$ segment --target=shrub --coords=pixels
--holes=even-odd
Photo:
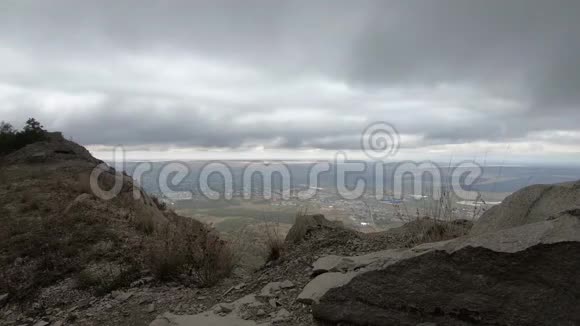
[[[140,273],[139,268],[134,264],[127,266],[109,266],[100,270],[85,269],[78,273],[75,279],[77,288],[94,291],[95,294],[99,296],[104,295],[120,288],[127,287],[135,280],[139,277]]]
[[[31,118],[26,121],[25,127],[18,132],[10,123],[0,122],[0,156],[8,154],[17,150],[29,144],[36,142],[41,141],[46,139],[46,132],[41,124],[33,118]]]
[[[157,240],[155,245],[149,249],[149,260],[150,268],[158,279],[163,281],[174,280],[180,280],[203,287],[211,286],[230,274],[234,266],[235,259],[230,244],[219,238],[215,231],[196,221],[180,217],[174,220],[175,224],[167,224],[161,231],[157,229],[156,236]]]
[[[135,224],[135,228],[140,231],[147,235],[150,235],[154,233],[155,229],[155,223],[153,217],[153,216],[145,214],[136,219]]]

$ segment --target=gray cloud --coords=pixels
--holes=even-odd
[[[61,129],[85,144],[170,145],[185,147],[249,147],[262,144],[268,147],[340,149],[358,148],[360,131],[372,121],[389,121],[410,140],[405,147],[471,143],[481,141],[500,143],[544,140],[569,145],[567,139],[531,137],[543,132],[579,131],[580,109],[580,43],[579,2],[574,0],[546,1],[537,0],[489,1],[297,1],[289,2],[255,1],[107,1],[91,2],[71,1],[6,1],[0,4],[0,59],[4,68],[0,72],[0,112],[4,120],[21,121],[28,116],[38,116],[47,127]]]

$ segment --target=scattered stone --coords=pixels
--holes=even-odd
[[[130,284],[130,287],[137,287],[145,285],[152,282],[155,279],[152,277],[145,277],[140,279],[136,281],[135,281]]]
[[[261,317],[266,315],[266,313],[263,309],[259,309],[256,313],[257,316]]]
[[[280,283],[280,288],[285,289],[290,289],[295,287],[294,283],[290,282],[292,281],[286,280],[284,282]]]
[[[246,284],[245,283],[241,283],[237,285],[233,288],[236,290],[240,290],[246,286]]]
[[[281,283],[279,282],[273,282],[269,283],[261,289],[260,296],[265,297],[272,297],[276,295],[276,293],[280,291],[281,287]]]
[[[147,311],[148,313],[152,313],[154,312],[156,308],[154,303],[152,303],[148,305]]]
[[[130,298],[132,297],[133,293],[129,292],[124,292],[126,293],[121,293],[121,294],[115,297],[115,299],[122,303],[126,301]]]
[[[229,303],[221,303],[217,304],[214,310],[214,312],[219,313],[223,313],[227,314],[233,311],[235,307],[234,306],[233,304]]]
[[[149,304],[153,302],[153,299],[150,297],[143,297],[139,300],[138,304],[140,305]]]
[[[332,271],[339,271],[335,268],[342,262],[343,257],[334,255],[330,255],[317,259],[313,264],[312,271],[312,275],[315,276]]]
[[[269,299],[269,305],[274,308],[277,308],[278,304],[277,300],[273,298],[271,299]]]
[[[290,312],[283,308],[276,313],[276,314],[273,320],[271,321],[274,323],[278,323],[288,321],[291,317],[292,316]]]

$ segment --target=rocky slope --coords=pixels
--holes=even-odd
[[[151,264],[152,257],[181,259],[180,252],[195,252],[217,238],[205,235],[202,247],[185,245],[182,230],[205,229],[202,224],[162,209],[127,176],[101,164],[83,148],[53,133],[49,141],[30,145],[2,159],[0,173],[0,325],[149,325],[153,326],[236,325],[471,325],[580,325],[580,284],[576,275],[580,267],[580,182],[549,186],[532,186],[512,195],[502,204],[488,211],[473,227],[466,221],[439,222],[427,219],[414,221],[400,228],[375,234],[362,234],[326,220],[322,215],[300,216],[288,234],[282,257],[253,272],[237,269],[228,277],[210,286],[202,286],[181,274],[165,280],[154,270],[164,264]],[[122,181],[121,195],[105,201],[90,192],[91,172],[96,168],[102,172],[97,181],[107,190],[117,179]]]
[[[0,252],[0,325],[23,325],[48,322],[78,321],[81,308],[118,306],[111,291],[141,284],[156,282],[155,268],[164,257],[156,254],[158,249],[163,247],[165,240],[160,235],[174,237],[182,230],[195,230],[206,238],[209,231],[199,222],[181,217],[167,210],[135,184],[130,177],[107,166],[93,157],[85,148],[63,138],[60,133],[50,133],[47,141],[33,143],[0,159]],[[90,185],[91,180],[109,190],[116,180],[122,186],[119,195],[108,201],[94,195]],[[107,324],[120,326],[125,318],[128,324],[134,324],[119,312],[121,319]],[[90,316],[80,324],[90,324]],[[152,319],[147,312],[143,312],[145,319]],[[91,174],[98,169],[100,175]]]
[[[362,235],[326,221],[322,216],[304,216],[288,235],[288,252],[281,261],[266,267],[247,284],[244,289],[224,298],[206,311],[191,315],[161,314],[150,326],[231,325],[441,325],[580,325],[580,286],[577,275],[580,265],[580,219],[578,197],[575,193],[580,183],[549,186],[552,191],[558,192],[563,200],[542,210],[543,219],[534,211],[544,199],[540,196],[525,204],[517,205],[513,199],[534,197],[535,187],[524,189],[477,221],[472,231],[457,238],[435,242],[428,242],[442,225],[428,221],[418,221],[401,229],[374,235]],[[515,221],[497,222],[504,216],[519,216],[521,211],[526,212]],[[424,243],[409,249],[409,238],[422,239]],[[455,227],[466,223],[447,223]]]

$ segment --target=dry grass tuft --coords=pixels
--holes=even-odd
[[[149,264],[157,279],[164,281],[175,280],[193,284],[203,287],[211,286],[230,274],[235,264],[234,254],[229,243],[220,239],[215,231],[196,221],[179,217],[174,225],[169,223],[161,230],[157,230],[155,236],[157,240],[155,244],[149,248]]]
[[[284,239],[281,234],[280,229],[279,222],[270,222],[264,221],[263,227],[266,237],[265,241],[266,241],[267,258],[266,258],[268,262],[278,260],[283,254],[285,247]]]

